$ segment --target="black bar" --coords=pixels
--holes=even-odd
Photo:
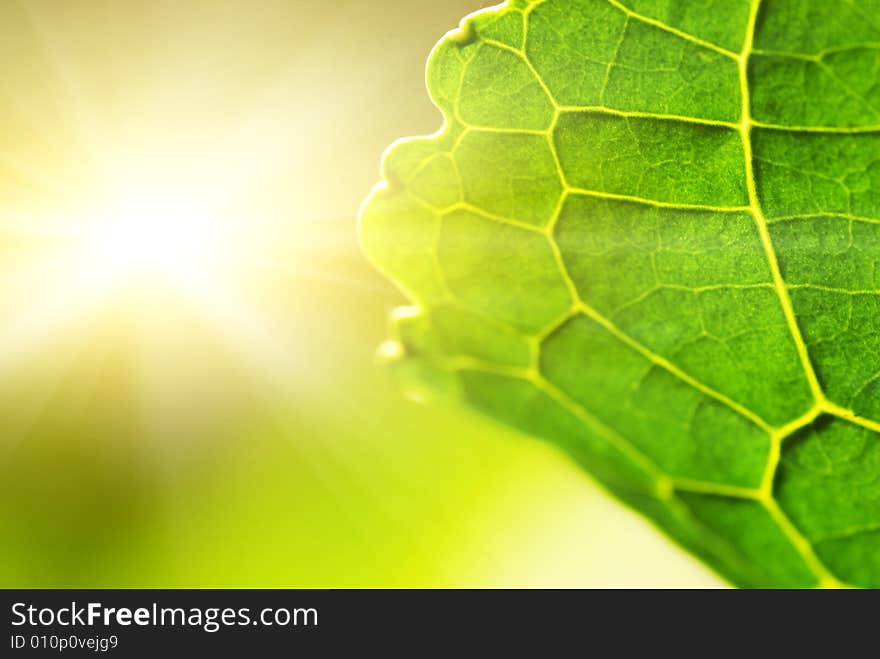
[[[770,641],[790,649],[806,640],[816,652],[826,639],[838,653],[860,633],[870,633],[869,648],[876,644],[874,594],[865,592],[746,591],[402,590],[1,590],[7,636],[0,646],[1,657],[74,656],[156,657],[205,656],[215,651],[224,656],[353,656],[389,652],[411,656],[471,656],[479,649],[492,653],[511,650],[538,656],[610,656],[603,648],[614,647],[625,657],[638,650],[680,656],[690,650],[711,657],[720,649],[764,656]],[[184,609],[186,625],[177,611],[160,626],[157,615],[164,609]],[[93,603],[96,617],[88,624],[89,603]],[[65,624],[76,615],[75,625],[57,625],[57,614]],[[223,624],[222,610],[234,611],[225,618],[231,624]],[[94,646],[72,647],[94,639]],[[711,646],[700,646],[701,639],[711,639]],[[117,646],[109,648],[113,636]]]

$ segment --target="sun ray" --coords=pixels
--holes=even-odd
[[[0,166],[4,167],[14,172],[19,176],[24,179],[34,183],[45,191],[55,195],[60,195],[70,190],[65,190],[63,186],[46,175],[35,165],[28,163],[12,154],[5,152],[0,152]]]
[[[46,349],[51,346],[51,342],[98,309],[107,290],[102,283],[89,276],[81,276],[69,280],[52,291],[51,295],[39,298],[26,309],[20,309],[5,320],[0,330],[0,372],[6,372],[15,368],[28,360],[34,352]]]
[[[65,109],[63,115],[68,118],[79,140],[84,157],[100,159],[105,150],[94,104],[89,103],[86,95],[79,85],[77,72],[74,68],[70,56],[59,46],[57,36],[35,4],[18,0],[18,5],[55,75],[59,106]]]
[[[290,279],[309,280],[327,285],[389,298],[390,300],[399,301],[399,294],[392,287],[383,285],[373,277],[367,276],[361,279],[300,262],[284,262],[274,258],[270,257],[261,260],[253,259],[242,260],[238,259],[229,265],[243,267],[257,271],[273,273]]]

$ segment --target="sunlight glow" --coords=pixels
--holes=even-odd
[[[28,20],[11,32],[9,49],[34,66],[9,65],[6,71],[9,112],[2,117],[4,144],[0,159],[0,389],[19,378],[31,382],[36,372],[48,382],[74,381],[77,395],[109,396],[125,386],[144,411],[136,416],[142,433],[187,438],[186,421],[207,426],[223,407],[249,409],[250,403],[212,404],[243,390],[257,398],[288,397],[325,374],[308,369],[308,347],[301,338],[312,326],[317,286],[371,292],[372,280],[362,282],[360,262],[349,270],[338,268],[355,247],[352,226],[338,222],[355,213],[351,201],[333,192],[346,184],[324,154],[351,152],[351,136],[331,130],[349,111],[347,104],[316,102],[336,89],[329,63],[263,46],[264,29],[242,40],[243,26],[219,22],[204,30],[202,21],[165,20],[183,11],[174,4],[111,3],[93,15],[68,3],[21,3]],[[130,382],[121,388],[103,370],[105,362],[118,363]],[[304,80],[328,81],[307,98],[302,94]],[[129,38],[108,38],[118,28],[138,26]],[[153,428],[164,417],[169,427]]]
[[[224,256],[223,250],[233,248],[230,244],[223,245],[222,237],[229,227],[211,208],[207,200],[176,192],[163,192],[161,186],[151,188],[147,186],[139,189],[126,189],[108,205],[107,209],[98,215],[86,237],[85,260],[102,275],[117,285],[125,285],[134,281],[162,282],[173,285],[196,277],[209,276],[218,268]]]
[[[180,323],[204,325],[213,337],[228,345],[243,366],[275,390],[291,379],[294,364],[282,329],[248,302],[247,273],[253,269],[253,244],[260,231],[258,218],[239,211],[229,195],[237,170],[218,167],[219,157],[209,166],[189,162],[187,169],[158,172],[131,165],[122,157],[107,169],[126,173],[101,177],[101,183],[79,204],[46,211],[29,220],[40,232],[31,238],[58,242],[52,253],[37,252],[30,262],[39,262],[41,277],[21,276],[20,296],[28,305],[18,306],[0,330],[0,367],[9,368],[14,362],[25,366],[31,358],[67,340],[73,332],[82,332],[85,341],[111,323],[138,333],[140,342],[155,340],[145,335],[152,328],[167,334],[157,323],[187,331]],[[175,371],[182,363],[196,369],[194,353],[176,354],[160,350],[161,358],[157,365],[167,383],[176,378]],[[172,316],[154,311],[176,305],[181,311]]]

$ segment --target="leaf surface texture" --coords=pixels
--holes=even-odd
[[[399,141],[384,156],[383,178],[361,211],[362,245],[375,264],[406,291],[414,307],[397,314],[392,331],[400,354],[436,387],[453,387],[468,404],[509,425],[561,447],[614,494],[737,585],[767,587],[880,586],[880,81],[880,0],[549,0],[512,2],[471,16],[438,44],[428,63],[428,87],[446,122],[436,135]]]

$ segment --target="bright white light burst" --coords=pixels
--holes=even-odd
[[[235,225],[207,200],[181,191],[164,189],[159,185],[147,186],[125,186],[107,202],[102,203],[92,218],[87,218],[83,255],[86,265],[110,286],[122,287],[132,283],[187,285],[196,280],[217,276],[224,260],[229,258],[234,247],[230,234]]]

